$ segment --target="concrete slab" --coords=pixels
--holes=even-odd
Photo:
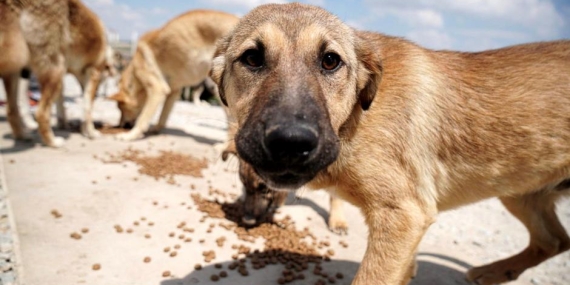
[[[250,276],[244,277],[228,269],[229,276],[215,283],[209,277],[220,270],[213,265],[220,262],[225,269],[232,261],[232,244],[244,244],[234,234],[217,227],[207,234],[210,223],[227,222],[220,220],[209,220],[200,224],[202,216],[190,198],[189,194],[198,193],[207,198],[209,186],[231,193],[240,194],[239,180],[235,171],[236,161],[221,162],[212,145],[226,140],[224,116],[220,108],[199,106],[179,101],[176,105],[166,133],[130,143],[120,142],[108,137],[90,141],[78,133],[57,131],[68,140],[63,149],[50,149],[35,143],[15,142],[11,139],[9,127],[5,119],[0,120],[0,150],[3,157],[7,185],[20,240],[25,284],[62,285],[79,284],[102,285],[131,285],[152,284],[169,285],[192,284],[275,284],[284,267],[272,265],[260,270],[250,270]],[[443,214],[430,229],[420,246],[419,275],[411,284],[467,284],[464,280],[464,269],[511,255],[524,248],[528,239],[524,229],[495,199]],[[300,191],[281,211],[280,216],[290,215],[299,228],[308,227],[320,239],[329,240],[336,253],[332,261],[322,264],[328,272],[342,272],[345,277],[334,284],[349,284],[365,251],[367,230],[357,209],[351,206],[345,207],[351,226],[347,237],[339,237],[329,232],[326,226],[328,195],[323,192]],[[142,150],[149,155],[164,149],[207,159],[209,164],[202,177],[176,176],[173,184],[164,179],[155,179],[138,173],[138,166],[131,162],[109,164],[100,159],[130,148]],[[527,272],[515,284],[570,284],[570,253],[565,253]],[[95,119],[111,124],[118,123],[119,114],[113,102],[98,99],[95,105]],[[80,98],[74,97],[67,101],[69,118],[81,117]],[[565,200],[559,207],[559,213],[565,227],[570,230],[570,202]],[[187,236],[193,240],[187,243],[177,237],[182,234],[176,226],[182,221],[196,230]],[[206,250],[215,250],[216,258],[211,264],[204,263],[202,253]],[[174,258],[163,252],[165,247],[173,248],[177,243],[181,246]],[[316,278],[307,273],[307,279],[290,284],[314,284]],[[222,235],[228,239],[221,249],[214,241]],[[114,225],[132,229],[132,233],[117,233]],[[78,240],[70,238],[72,232],[81,233],[82,238]],[[348,248],[337,246],[341,239],[349,244]],[[193,268],[197,262],[205,266],[201,271]],[[55,219],[52,210],[57,210],[62,216]],[[100,270],[93,270],[93,264],[100,264]],[[163,271],[170,271],[171,276],[163,277]],[[152,259],[149,263],[142,262],[146,256]],[[0,117],[5,118],[5,109],[1,109]],[[89,232],[82,235],[82,228],[88,228]],[[168,236],[175,231],[176,237]]]

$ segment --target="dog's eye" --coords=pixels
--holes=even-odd
[[[335,53],[326,53],[323,58],[321,63],[321,67],[325,70],[328,71],[332,71],[339,67],[341,63],[341,60],[339,55]]]
[[[245,51],[240,58],[240,61],[244,64],[251,68],[257,69],[258,68],[262,67],[264,63],[264,59],[262,51],[255,49],[250,49],[246,51]]]

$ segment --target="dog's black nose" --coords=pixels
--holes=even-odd
[[[268,127],[265,131],[265,136],[263,141],[263,145],[265,150],[272,160],[289,165],[306,161],[313,150],[317,148],[318,144],[318,135],[316,129],[304,124],[297,124],[293,125],[280,125],[272,127]]]

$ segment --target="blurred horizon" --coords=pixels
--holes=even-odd
[[[564,0],[442,0],[438,1],[422,0],[349,0],[345,1],[327,0],[303,0],[299,2],[323,7],[354,28],[403,37],[428,48],[437,49],[448,49],[464,51],[477,51],[502,47],[521,43],[562,39],[570,39],[570,1]],[[157,1],[145,0],[85,0],[86,5],[92,9],[102,20],[110,33],[119,35],[121,40],[129,41],[152,29],[158,28],[174,17],[187,11],[197,9],[214,9],[242,16],[258,5],[269,3],[284,3],[292,1],[246,0],[196,0],[190,1],[168,0]]]

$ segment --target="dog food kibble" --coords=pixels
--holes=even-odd
[[[62,217],[62,214],[58,212],[58,211],[54,209],[55,210],[53,210],[50,212],[54,218],[56,218],[57,219]]]
[[[227,272],[225,271],[221,271],[219,274],[220,277],[224,278],[228,276]]]
[[[165,247],[163,251],[166,253],[168,253],[170,251],[170,247]]]
[[[149,222],[148,225],[150,226],[154,226],[154,222]]]
[[[171,275],[170,271],[164,271],[162,274],[163,277],[169,277]]]
[[[340,273],[338,273],[335,275],[337,279],[343,279],[344,278],[343,274],[339,272]]]
[[[123,232],[123,228],[119,225],[115,225],[114,227],[117,233],[121,233]]]
[[[192,239],[191,238],[187,238],[183,241],[187,242],[187,243],[192,241]]]
[[[201,264],[197,264],[194,266],[195,270],[201,270],[202,269],[202,265]]]
[[[139,222],[138,221],[134,221],[133,223],[135,226],[139,226]]]
[[[181,246],[177,244],[173,247],[176,249],[180,249],[181,247]]]
[[[146,263],[148,263],[152,260],[151,259],[150,257],[146,257],[142,260]]]
[[[170,254],[170,257],[174,257],[177,256],[177,252],[176,251],[172,251]]]
[[[92,269],[96,271],[101,269],[101,265],[97,263],[98,264],[93,264],[92,267]]]
[[[173,233],[172,231],[170,234],[169,232],[169,237],[174,237],[175,235],[174,231]]]
[[[132,233],[134,231],[130,228],[129,228],[125,231],[128,233]]]
[[[73,232],[75,233],[71,233],[70,236],[72,238],[78,240],[82,238],[82,237],[79,233]]]
[[[222,265],[218,263],[214,265],[215,268],[220,269],[222,268]]]
[[[81,232],[85,234],[89,232],[89,229],[87,228],[83,228],[82,227]]]
[[[215,282],[219,281],[220,277],[219,276],[214,274],[215,275],[211,275],[210,279]]]
[[[97,184],[97,182],[98,181],[94,180],[93,179],[92,184]]]
[[[149,234],[145,234],[145,236],[144,237],[148,239],[152,238],[151,237],[151,235]]]

